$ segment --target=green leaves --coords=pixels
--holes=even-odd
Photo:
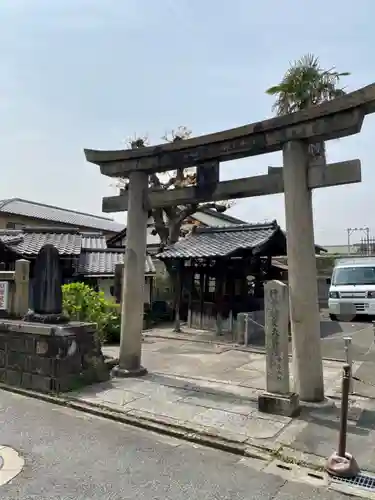
[[[279,115],[287,114],[304,109],[341,96],[345,94],[345,90],[339,86],[341,78],[351,74],[347,72],[337,72],[334,67],[326,70],[321,67],[318,58],[312,54],[307,54],[298,60],[292,63],[279,84],[271,87],[265,91],[267,94],[276,96],[276,100],[273,106],[273,110]]]
[[[103,292],[97,292],[87,285],[83,283],[78,282],[65,285],[62,286],[63,296],[63,308],[64,312],[71,320],[76,321],[89,322],[96,323],[98,337],[101,342],[105,342],[114,332],[120,329],[120,309],[118,304],[105,299]]]

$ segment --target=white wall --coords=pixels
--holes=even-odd
[[[114,286],[114,279],[112,278],[100,278],[102,279],[98,279],[98,284],[99,290],[103,292],[107,300],[114,300],[114,297],[111,295],[110,290],[111,287]],[[150,278],[145,277],[145,303],[149,303],[150,299]]]
[[[100,291],[104,293],[105,298],[108,300],[114,300],[114,298],[111,294],[110,292],[110,288],[114,283],[114,279],[110,278],[111,279],[105,278],[103,279],[98,279],[98,286]]]

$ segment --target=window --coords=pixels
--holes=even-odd
[[[359,267],[352,266],[354,267],[338,268],[334,269],[332,284],[335,285],[375,285],[375,267],[367,267],[363,266]]]
[[[211,277],[211,275],[208,279],[208,292],[210,293],[214,293],[215,291],[216,285],[216,281],[215,277]]]
[[[24,228],[26,226],[23,224],[12,222],[7,222],[6,225],[6,229],[15,230],[19,230]]]

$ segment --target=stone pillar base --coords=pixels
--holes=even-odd
[[[126,369],[122,368],[119,366],[115,366],[111,371],[111,375],[112,377],[123,378],[138,377],[146,375],[148,373],[147,369],[141,366],[139,368],[131,370]]]
[[[265,392],[258,397],[258,407],[259,411],[267,413],[281,415],[289,417],[294,417],[300,414],[300,410],[299,397],[297,393],[282,394],[278,394]]]

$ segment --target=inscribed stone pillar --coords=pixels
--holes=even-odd
[[[320,344],[320,319],[318,301],[312,206],[311,192],[308,188],[307,180],[308,170],[308,145],[298,141],[292,141],[285,144],[283,150],[283,170],[287,244],[289,287],[290,314],[292,335],[293,369],[295,384],[295,391],[298,392],[301,400],[316,402],[324,400],[324,387],[322,363]]]
[[[30,262],[24,259],[20,259],[15,262],[15,278],[14,280],[15,284],[14,307],[14,313],[18,316],[24,316],[28,312],[29,306],[29,274]]]
[[[279,281],[268,281],[264,287],[265,313],[265,330],[266,352],[266,388],[267,392],[279,394],[289,394],[289,369],[288,346],[288,323],[289,315],[288,292],[287,285]]]
[[[265,313],[266,366],[266,392],[259,396],[258,401],[259,410],[263,412],[283,415],[291,417],[297,415],[300,410],[298,394],[290,393],[289,386],[289,354],[288,329],[289,317],[288,286],[280,281],[268,281],[264,287]]]
[[[143,324],[144,306],[145,273],[146,239],[148,213],[145,209],[144,204],[148,186],[148,175],[141,171],[130,172],[129,181],[129,199],[127,225],[127,232],[125,256],[125,269],[123,281],[121,312],[121,333],[119,366],[113,369],[113,375],[122,377],[129,376],[144,375],[147,371],[141,365],[141,348]]]

